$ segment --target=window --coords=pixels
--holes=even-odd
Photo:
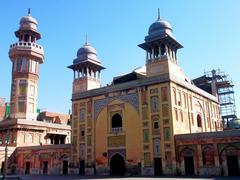
[[[33,103],[29,103],[29,113],[34,113],[34,104]]]
[[[154,139],[154,143],[153,141],[154,145],[154,154],[155,156],[159,156],[160,154],[160,139]]]
[[[26,59],[22,59],[22,70],[20,71],[25,72],[26,72],[27,68],[27,60]]]
[[[20,102],[22,101],[18,102],[18,112],[25,112],[25,102]]]
[[[85,131],[83,129],[81,132],[81,136],[84,136],[85,135]]]
[[[35,86],[34,85],[30,85],[30,96],[35,96]]]
[[[80,121],[85,121],[85,108],[81,108],[80,111]]]
[[[22,61],[23,60],[19,59],[17,61],[17,72],[21,72]]]
[[[115,128],[122,128],[122,118],[120,114],[117,113],[113,115],[112,118],[112,129]]]
[[[158,129],[159,128],[159,124],[156,120],[153,124],[153,128],[156,129]]]
[[[182,105],[181,100],[181,91],[179,89],[178,94],[178,106],[181,106]]]
[[[197,118],[197,125],[198,127],[202,127],[202,121],[201,123],[202,120],[200,115],[198,113]]]
[[[165,141],[169,141],[170,139],[170,128],[168,127],[167,126],[164,130],[164,137]]]
[[[152,96],[151,99],[151,111],[152,113],[160,111],[159,110],[158,97],[159,96]]]
[[[144,142],[148,142],[149,140],[149,130],[145,130],[147,129],[143,130],[143,140]]]
[[[161,90],[162,100],[163,102],[168,100],[167,87],[162,87]]]
[[[27,81],[25,80],[20,80],[19,83],[19,95],[25,95],[26,93]]]

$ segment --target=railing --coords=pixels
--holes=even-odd
[[[118,128],[113,128],[111,129],[112,133],[117,133],[115,134],[122,132],[123,128],[122,130],[122,127],[116,127]]]
[[[29,42],[20,42],[22,41],[15,43],[11,45],[10,44],[10,49],[17,47],[33,47],[43,50],[43,47],[42,46],[35,43]]]

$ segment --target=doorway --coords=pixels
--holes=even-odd
[[[184,157],[185,169],[185,174],[188,175],[194,175],[194,163],[193,156],[186,156]]]
[[[67,160],[63,160],[63,170],[62,168],[63,175],[67,175],[68,173],[68,161]]]
[[[30,162],[26,162],[25,165],[25,175],[29,175],[30,173]]]
[[[1,174],[3,174],[4,170],[4,162],[2,162],[1,169]]]
[[[228,172],[228,176],[236,176],[240,175],[239,169],[238,158],[237,156],[227,156],[227,164]]]
[[[48,174],[48,161],[44,161],[43,164],[43,174]]]
[[[84,175],[85,173],[85,160],[80,160],[80,164],[79,173],[80,175]]]
[[[117,153],[111,157],[110,164],[111,175],[124,175],[126,172],[125,161],[123,157],[118,153]]]
[[[154,174],[157,176],[162,175],[162,159],[160,158],[154,158]]]

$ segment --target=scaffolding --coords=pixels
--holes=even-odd
[[[228,75],[223,72],[219,69],[213,69],[212,71],[204,72],[204,75],[200,77],[193,80],[194,84],[200,88],[218,97],[222,119],[225,126],[225,127],[229,127],[229,123],[237,118],[236,108],[235,101],[234,92],[233,88],[234,86],[231,79],[228,76]]]

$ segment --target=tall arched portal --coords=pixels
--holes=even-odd
[[[111,157],[110,164],[111,175],[124,175],[126,172],[125,161],[123,157],[118,153],[117,153]]]

